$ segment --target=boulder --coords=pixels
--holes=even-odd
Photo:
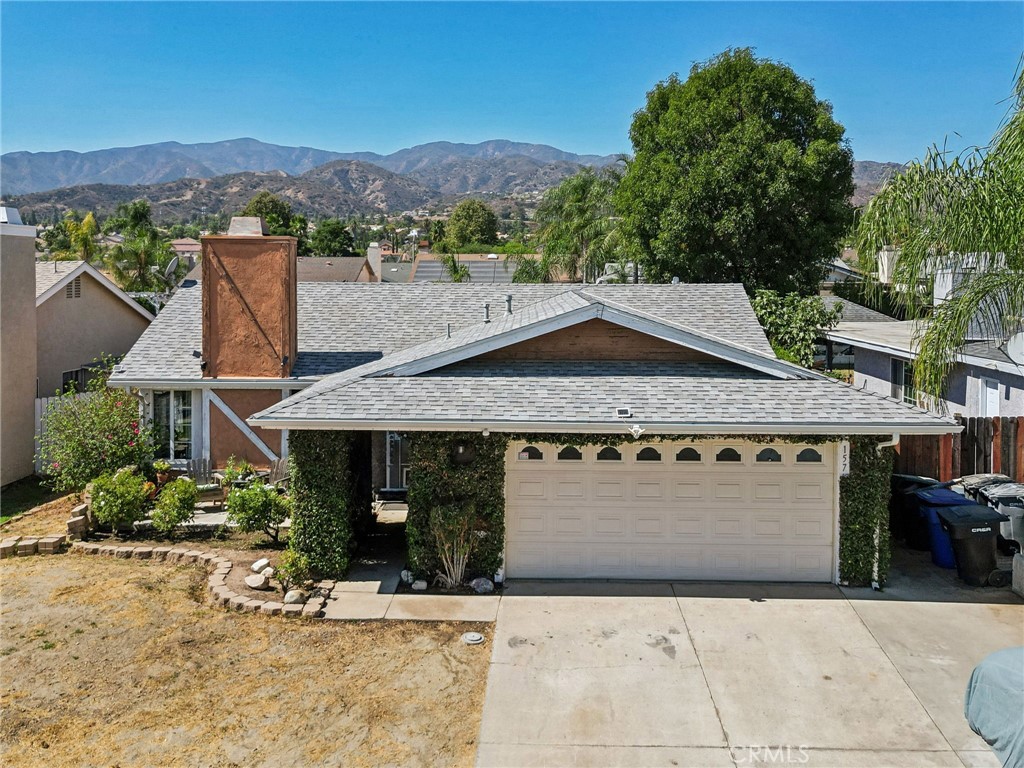
[[[266,568],[271,564],[268,558],[261,558],[252,564],[251,569],[253,573],[259,574]]]
[[[407,585],[413,583],[413,575],[411,571],[406,569],[401,571],[400,577],[402,582]]]
[[[246,576],[244,580],[247,586],[255,590],[265,590],[270,589],[270,582],[268,577],[262,574],[252,574]]]
[[[493,582],[485,577],[479,577],[472,580],[470,583],[471,588],[478,594],[484,594],[494,592],[494,586]]]
[[[427,588],[427,582],[424,580],[415,580],[411,586],[412,590],[419,591],[425,591]]]
[[[269,579],[273,577],[275,572],[273,567],[268,567],[261,570],[261,575]]]
[[[285,605],[293,605],[304,604],[307,600],[307,594],[302,590],[294,589],[288,591],[285,596],[283,601]]]

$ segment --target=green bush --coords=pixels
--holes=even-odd
[[[287,498],[279,494],[275,487],[256,482],[245,487],[231,489],[226,500],[228,522],[236,523],[240,531],[247,532],[264,532],[276,542],[279,538],[280,526],[290,515],[290,505]]]
[[[167,536],[178,526],[193,519],[195,507],[198,499],[198,491],[195,483],[192,479],[181,477],[166,484],[161,491],[155,505],[152,515],[153,528]]]
[[[141,423],[139,400],[123,390],[106,388],[106,375],[101,374],[89,382],[87,393],[77,396],[71,393],[62,395],[50,403],[45,414],[46,429],[40,438],[40,454],[48,486],[62,492],[82,490],[88,482],[106,473],[112,473],[125,466],[149,464],[153,457],[151,431]]]
[[[851,464],[849,476],[840,479],[840,515],[839,574],[842,582],[857,586],[865,586],[876,582],[880,586],[884,584],[887,577],[891,554],[888,518],[888,506],[894,453],[890,447],[879,452],[876,448],[879,438],[866,436],[851,438]]]
[[[829,309],[819,296],[804,296],[794,293],[782,295],[772,290],[757,290],[751,303],[756,315],[779,358],[810,368],[813,363],[815,340],[839,321],[841,312],[838,308]]]
[[[475,503],[467,502],[438,505],[429,511],[429,527],[434,539],[437,555],[441,563],[441,570],[437,577],[444,587],[451,589],[464,583],[466,570],[476,538],[475,532],[477,520]]]
[[[243,459],[239,460],[233,455],[229,457],[226,467],[222,472],[224,485],[230,487],[234,482],[244,481],[254,476],[256,471],[254,466],[248,461]]]
[[[309,557],[289,548],[281,557],[275,569],[275,577],[281,582],[283,591],[286,592],[294,587],[300,587],[311,580],[311,569]]]
[[[153,484],[149,482],[133,466],[124,468],[112,474],[106,472],[91,483],[91,508],[96,520],[105,525],[110,525],[115,532],[144,518],[150,495],[154,488]]]

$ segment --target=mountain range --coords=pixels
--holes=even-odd
[[[108,215],[118,204],[142,197],[150,200],[159,221],[190,220],[203,209],[210,213],[238,211],[255,192],[266,190],[290,200],[295,210],[316,218],[407,210],[470,195],[535,197],[585,165],[599,166],[615,162],[617,155],[579,155],[546,145],[497,140],[473,144],[433,142],[383,155],[371,152],[341,153],[307,147],[287,147],[247,138],[209,143],[186,144],[171,142],[87,152],[12,152],[0,156],[0,193],[13,205],[46,218],[72,208]],[[856,204],[864,204],[899,163],[855,162]]]

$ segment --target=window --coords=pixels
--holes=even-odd
[[[769,463],[774,463],[781,462],[782,458],[780,453],[776,450],[772,448],[764,448],[756,456],[756,462]]]
[[[796,461],[800,463],[822,463],[822,455],[817,450],[810,448],[806,448],[797,453]]]
[[[153,393],[153,435],[156,458],[169,459],[192,459],[192,391],[158,391]]]
[[[518,457],[519,460],[543,460],[543,453],[536,446],[527,446],[519,452]]]
[[[559,451],[556,458],[560,461],[581,461],[583,457],[581,451],[577,448],[573,446],[566,446]]]
[[[606,446],[597,453],[596,459],[599,461],[620,461],[622,457],[621,453],[615,448],[610,446]]]
[[[76,277],[65,286],[65,297],[68,299],[77,299],[81,297],[81,277]]]
[[[908,404],[916,405],[918,400],[916,391],[913,386],[914,373],[912,364],[901,359],[891,358],[891,396],[896,399]]]
[[[660,462],[662,458],[660,453],[654,447],[643,447],[637,454],[636,461],[643,462]]]
[[[702,459],[700,452],[691,447],[685,447],[676,453],[676,462],[700,462]]]
[[[716,456],[716,462],[741,462],[742,458],[740,454],[736,449],[729,447],[721,449]]]

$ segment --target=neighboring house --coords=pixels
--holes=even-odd
[[[200,256],[201,250],[201,243],[191,238],[180,238],[171,241],[171,248],[181,261],[187,264],[190,269],[195,266]]]
[[[222,465],[232,453],[265,465],[287,453],[289,430],[355,429],[371,433],[375,487],[397,490],[408,483],[407,443],[423,431],[515,434],[506,455],[505,512],[505,567],[508,577],[658,578],[836,581],[838,570],[839,481],[844,453],[840,435],[945,434],[956,430],[952,420],[854,388],[776,359],[741,285],[500,285],[304,283],[297,279],[294,238],[230,235],[203,238],[203,281],[183,286],[115,371],[110,383],[141,390],[162,441],[157,450],[177,461],[202,456]],[[562,434],[637,435],[639,442],[575,448],[558,440]],[[750,435],[781,435],[787,442],[760,444]]]
[[[153,315],[131,298],[106,276],[90,265],[81,261],[35,262],[36,363],[36,397],[47,397],[69,388],[81,391],[85,386],[96,361],[106,356],[121,357],[132,347],[153,320]]]
[[[515,271],[515,264],[505,260],[505,257],[497,254],[461,254],[457,257],[459,262],[467,267],[470,275],[469,283],[512,283],[512,278]],[[416,257],[411,278],[411,282],[449,282],[450,278],[445,271],[443,264],[434,254],[419,253]]]
[[[1024,416],[1024,355],[1020,355],[1021,333],[1007,345],[999,346],[987,340],[969,340],[963,346],[951,375],[943,398],[946,412],[967,417]],[[917,403],[919,398],[913,387],[913,366],[916,356],[915,323],[910,321],[878,322],[848,322],[844,321],[826,335],[831,344],[852,348],[854,363],[853,386],[867,391],[896,398],[908,403]]]
[[[354,282],[358,283],[377,282],[378,278],[365,257],[297,257],[297,279],[301,282]],[[202,266],[198,263],[185,279],[191,281],[200,281],[202,276]]]
[[[854,348],[847,344],[838,344],[823,336],[815,341],[814,368],[828,370],[849,370],[853,368],[854,360]],[[840,322],[897,322],[894,318],[864,306],[836,296],[825,295],[820,297],[829,310],[839,308],[841,312]]]

